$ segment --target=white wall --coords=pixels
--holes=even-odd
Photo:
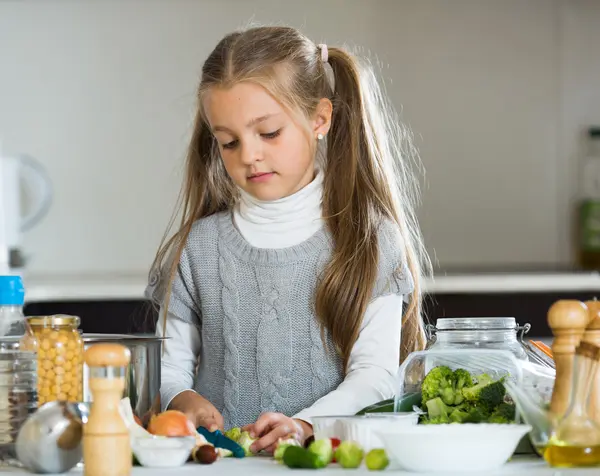
[[[26,251],[32,254],[31,273],[145,272],[175,202],[201,61],[224,33],[250,20],[291,24],[302,28],[317,42],[347,42],[363,47],[385,63],[389,90],[415,134],[428,172],[420,218],[429,248],[442,265],[566,262],[569,258],[568,238],[569,200],[576,188],[574,159],[580,150],[582,128],[600,119],[600,61],[594,49],[600,42],[600,2],[589,0],[478,0],[276,1],[213,0],[111,1],[0,1],[0,134],[7,150],[33,154],[48,167],[57,191],[51,214],[24,238]]]

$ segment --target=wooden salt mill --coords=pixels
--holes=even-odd
[[[88,420],[83,429],[84,436],[83,442],[84,476],[130,476],[132,468],[132,456],[129,431],[119,411],[119,406],[125,387],[125,372],[131,358],[129,349],[119,344],[105,343],[92,345],[85,353],[84,359],[89,368],[89,386],[93,397]]]
[[[554,338],[551,346],[556,368],[556,377],[550,407],[551,412],[561,417],[568,408],[572,382],[575,351],[583,335],[589,319],[588,307],[582,302],[577,300],[559,300],[550,307],[547,317],[548,324],[552,330]]]
[[[588,308],[590,319],[581,341],[590,343],[600,347],[600,301],[596,300],[586,301],[585,303]],[[600,370],[598,370],[593,378],[594,381],[591,388],[589,404],[589,415],[594,421],[600,425]]]

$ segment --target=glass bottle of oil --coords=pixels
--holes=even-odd
[[[587,467],[600,466],[600,426],[591,417],[588,412],[591,390],[600,357],[600,347],[587,342],[581,342],[577,348],[575,355],[573,378],[569,406],[563,417],[558,423],[543,453],[544,458],[552,467]]]
[[[580,198],[578,210],[577,243],[578,241],[577,253],[580,267],[587,270],[600,270],[600,127],[591,127],[588,132],[588,142],[589,150],[583,164],[582,170]]]

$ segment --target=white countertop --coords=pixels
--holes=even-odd
[[[424,290],[430,293],[455,293],[460,294],[514,292],[600,292],[600,273],[594,272],[533,272],[511,273],[497,273],[459,273],[437,274],[434,279],[426,280]],[[143,299],[147,276],[141,273],[128,275],[99,274],[95,275],[66,275],[46,276],[25,275],[26,299],[29,304],[33,302],[91,300],[132,300]]]
[[[292,476],[299,474],[337,475],[358,476],[372,476],[378,473],[369,471],[364,466],[355,470],[346,470],[337,466],[319,470],[315,474],[315,470],[291,470],[269,458],[253,457],[242,460],[228,459],[221,460],[211,465],[201,465],[189,463],[185,466],[171,469],[134,467],[131,476],[165,476],[185,474],[201,474],[205,476],[262,476],[272,474],[288,474]],[[504,465],[499,471],[487,474],[500,475],[555,476],[572,475],[599,475],[599,468],[589,469],[556,469],[548,467],[543,460],[536,458],[522,458],[518,457]],[[23,470],[0,468],[0,475],[15,475],[31,474]],[[396,475],[409,474],[418,474],[388,469],[382,472]],[[75,468],[65,475],[83,475],[83,468]],[[455,473],[425,474],[418,473],[423,476],[459,476]]]

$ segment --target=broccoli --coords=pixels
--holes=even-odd
[[[472,377],[469,372],[464,369],[458,369],[454,371],[455,386],[454,387],[455,391],[454,400],[453,404],[457,405],[464,402],[463,389],[472,387],[474,383]]]
[[[448,366],[439,366],[432,369],[426,376],[422,384],[422,402],[424,403],[439,396],[446,405],[459,405],[464,399],[462,392],[463,388],[467,388],[473,385],[473,381],[469,372],[463,369],[458,369],[453,372]]]
[[[440,397],[439,397],[426,401],[427,414],[430,418],[441,417],[439,416],[448,417],[453,409],[444,403]]]
[[[479,399],[479,394],[482,389],[493,382],[493,380],[488,374],[483,374],[477,377],[477,383],[469,387],[462,388],[462,393],[466,401],[473,403],[477,403]]]
[[[249,432],[247,431],[242,431],[237,442],[244,450],[246,456],[250,456],[254,453],[250,450],[251,445],[257,440],[257,438],[253,438],[251,437]]]
[[[489,413],[486,409],[479,407],[474,406],[469,409],[468,414],[463,423],[482,423],[486,421],[489,417]]]
[[[443,416],[433,417],[423,417],[420,422],[420,424],[447,424],[451,423],[451,422],[448,416],[447,416],[441,415]]]
[[[502,403],[496,407],[490,416],[488,420],[489,423],[499,423],[503,424],[507,423],[511,423],[515,421],[516,412],[516,408],[514,404],[510,403]]]
[[[489,384],[481,389],[479,396],[480,404],[491,410],[503,403],[506,395],[506,389],[503,382],[503,379],[502,379]]]
[[[439,366],[432,369],[425,377],[421,386],[422,396],[422,400],[424,403],[437,397],[442,397],[445,403],[452,404],[447,400],[453,400],[454,392],[453,388],[454,380],[454,375],[452,370],[446,366]]]

